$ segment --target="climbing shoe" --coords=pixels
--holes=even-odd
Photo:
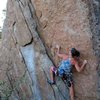
[[[69,80],[67,83],[68,87],[71,87],[71,82]]]
[[[55,83],[55,81],[47,80],[47,81],[50,85],[54,85]]]

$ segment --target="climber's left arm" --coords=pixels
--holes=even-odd
[[[85,59],[83,63],[80,67],[77,61],[75,64],[75,67],[78,72],[81,72],[84,68],[87,63],[87,59],[86,61]]]

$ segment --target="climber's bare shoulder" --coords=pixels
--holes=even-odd
[[[63,59],[68,59],[68,55],[66,54],[58,54],[59,57]]]

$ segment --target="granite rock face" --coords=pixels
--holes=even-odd
[[[100,30],[99,32],[100,28],[99,30],[100,24],[100,14],[99,16],[100,12],[99,8],[100,6],[100,1],[98,0],[94,0],[90,3],[88,3],[90,12],[89,15],[91,16],[90,21],[91,28],[90,26],[92,33],[92,38],[93,48],[95,52],[95,54],[97,58],[98,63],[97,67],[98,75],[98,90],[97,88],[98,92],[98,99],[100,99]]]
[[[68,88],[64,82],[58,77],[56,79],[57,81],[55,86],[51,86],[46,82],[49,77],[49,71],[50,67],[54,65],[57,66],[60,60],[56,55],[56,51],[55,47],[58,43],[61,47],[61,52],[67,53],[70,48],[74,47],[78,49],[81,53],[81,60],[87,59],[88,63],[84,70],[80,74],[73,68],[73,74],[75,93],[75,100],[96,100],[100,98],[98,94],[99,92],[98,86],[99,60],[100,56],[99,55],[100,45],[99,47],[100,42],[99,29],[99,6],[100,8],[99,0],[94,0],[90,2],[87,0],[8,0],[7,7],[7,12],[6,19],[4,25],[2,37],[2,44],[0,47],[1,52],[0,55],[0,91],[1,99],[4,100],[8,99],[11,100],[70,100]],[[94,10],[95,7],[96,13]]]

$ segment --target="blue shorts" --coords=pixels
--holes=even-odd
[[[66,82],[69,88],[70,87],[71,87],[72,82],[73,83],[72,73],[68,73],[70,74],[65,74],[67,75],[63,74],[63,76],[61,78],[66,81]],[[58,70],[58,68],[57,68],[53,66],[52,65],[51,69],[54,74],[58,76],[60,76]]]

